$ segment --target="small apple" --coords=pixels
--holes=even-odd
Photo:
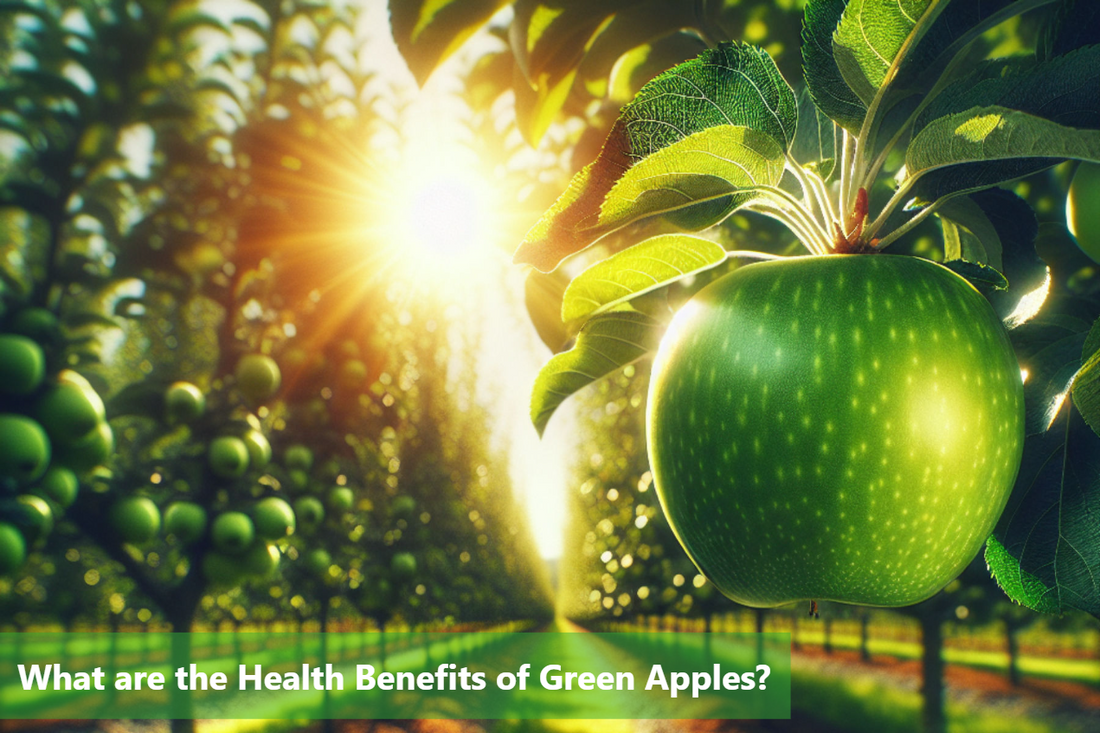
[[[1076,171],[1067,196],[1066,213],[1067,226],[1075,238],[1080,249],[1095,262],[1100,263],[1100,164],[1088,163],[1081,163]]]
[[[33,495],[22,495],[17,497],[12,513],[9,519],[14,524],[21,529],[27,544],[33,545],[44,539],[52,531],[54,524],[53,513],[48,504],[41,497]]]
[[[42,425],[51,439],[60,444],[72,444],[85,438],[100,424],[105,421],[105,407],[99,395],[83,376],[73,370],[65,370],[58,374],[58,383],[47,389],[34,406],[33,415]]]
[[[313,574],[320,577],[326,576],[332,563],[331,555],[325,550],[319,548],[308,551],[304,557],[304,561],[306,569]]]
[[[20,568],[26,560],[26,542],[23,536],[16,527],[6,522],[0,522],[0,576],[9,574]]]
[[[224,478],[238,478],[246,472],[249,466],[249,453],[246,445],[240,438],[233,436],[220,436],[210,442],[208,450],[208,459],[211,470],[217,476]]]
[[[41,347],[34,341],[24,336],[11,334],[0,334],[0,394],[19,396],[28,395],[37,389],[44,379],[45,371],[45,358]]]
[[[313,453],[307,446],[296,444],[288,447],[284,453],[284,465],[289,470],[299,470],[307,472],[311,469],[313,462]]]
[[[266,540],[277,540],[293,534],[296,524],[295,515],[290,505],[280,497],[267,497],[257,502],[253,509],[253,518],[257,535]]]
[[[215,518],[211,526],[211,537],[216,548],[226,554],[239,554],[251,546],[255,537],[255,530],[251,519],[243,512],[230,511],[221,514]]]
[[[51,444],[45,432],[37,422],[21,414],[0,414],[0,489],[6,484],[15,487],[27,486],[45,473],[51,457]]]
[[[260,430],[252,429],[245,432],[241,437],[246,446],[249,456],[249,465],[254,468],[259,469],[265,468],[270,462],[272,455],[272,450],[269,442],[264,434]]]
[[[287,472],[287,479],[288,485],[296,491],[300,491],[306,489],[309,484],[309,473],[298,469],[294,469]]]
[[[416,502],[413,497],[406,495],[401,495],[394,498],[390,504],[392,513],[396,516],[402,516],[406,517],[412,515],[416,509]]]
[[[62,508],[68,508],[75,500],[79,491],[79,479],[73,471],[62,466],[50,466],[38,483],[37,490],[44,496],[54,502]]]
[[[71,443],[63,443],[57,446],[56,461],[79,474],[88,473],[98,466],[105,464],[111,456],[114,450],[114,439],[113,430],[107,422],[100,422],[92,431],[79,440]]]
[[[260,541],[254,544],[243,557],[242,566],[246,573],[253,576],[266,577],[272,575],[280,563],[281,553],[275,545]]]
[[[111,508],[109,514],[109,520],[112,527],[124,543],[139,545],[151,541],[157,534],[161,525],[161,519],[159,511],[154,502],[147,497],[131,496],[117,501]]]
[[[294,504],[294,513],[297,519],[297,523],[302,529],[309,530],[316,528],[324,520],[325,512],[323,505],[317,498],[310,496],[306,496],[298,499]]]
[[[250,354],[241,358],[237,365],[235,373],[238,389],[249,400],[255,402],[261,402],[271,397],[277,392],[281,382],[281,374],[278,366],[275,361],[266,355],[258,354]]]
[[[344,486],[334,486],[329,491],[327,499],[328,506],[335,512],[340,513],[350,511],[354,505],[354,493],[351,488]]]
[[[406,552],[399,552],[394,555],[391,560],[391,570],[395,578],[401,580],[408,580],[416,574],[417,568],[417,560],[413,554]]]
[[[201,538],[206,530],[207,522],[207,514],[204,508],[196,503],[184,501],[178,501],[169,505],[164,514],[164,524],[166,533],[172,535],[180,542],[184,544],[190,544]]]
[[[57,317],[48,309],[37,307],[26,307],[15,314],[9,325],[9,331],[29,338],[40,344],[49,345],[54,343],[59,339],[60,329]]]
[[[188,382],[181,381],[171,384],[164,393],[165,417],[168,424],[187,424],[201,417],[205,410],[205,397],[197,386]]]

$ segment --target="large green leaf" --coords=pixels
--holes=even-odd
[[[453,53],[476,31],[480,28],[502,7],[508,4],[508,0],[389,0],[389,7],[392,33],[399,50],[419,84],[423,84],[434,70]]]
[[[966,260],[970,262],[988,264],[995,268],[1001,268],[1002,246],[998,232],[979,205],[971,197],[957,197],[940,208],[938,212],[944,236],[945,260]]]
[[[850,88],[842,75],[833,52],[833,36],[843,15],[847,0],[809,0],[805,9],[802,38],[802,45],[804,77],[811,96],[818,109],[838,124],[854,133],[858,132],[863,122],[867,109],[865,104]]]
[[[1029,607],[1060,613],[1073,607],[1100,617],[1100,525],[1095,521],[1100,508],[1100,438],[1084,423],[1068,390],[1072,376],[1081,367],[1081,350],[1085,337],[1084,333],[1057,341],[1023,363],[1030,373],[1025,388],[1028,432],[1019,474],[1010,500],[994,532],[993,538],[1014,563],[1002,558],[990,563],[1004,590]]]
[[[533,389],[530,412],[532,422],[541,435],[551,416],[566,398],[591,383],[626,365],[643,358],[657,347],[662,329],[660,322],[647,315],[632,311],[614,311],[594,317],[586,323],[579,333],[573,348],[552,358],[540,371]]]
[[[1082,352],[1083,366],[1074,379],[1072,391],[1073,399],[1084,419],[1095,432],[1100,436],[1100,318],[1094,324],[1085,341]]]
[[[959,168],[938,181],[937,198],[990,187],[1018,177],[1021,171],[1028,171],[1028,159],[1074,159],[1100,162],[1100,131],[1071,128],[1034,115],[998,106],[977,108],[940,118],[928,124],[911,142],[906,152],[907,185],[932,172],[948,168]],[[1018,167],[989,164],[997,161],[1014,161]]]
[[[1042,50],[1044,57],[1058,56],[1089,45],[1100,44],[1100,4],[1093,0],[1060,0],[1058,11],[1052,18],[1042,45]]]
[[[704,202],[732,197],[730,211],[757,198],[760,187],[775,187],[781,179],[784,167],[784,151],[769,137],[750,128],[734,126],[719,126],[700,131],[649,156],[628,170],[607,194],[595,226],[586,235],[599,236],[644,217],[666,213]]]
[[[780,151],[788,150],[797,126],[797,100],[768,55],[761,50],[744,44],[724,44],[658,76],[643,87],[633,101],[624,106],[597,159],[575,176],[566,191],[528,234],[516,253],[516,262],[532,264],[545,272],[553,269],[564,259],[588,246],[605,232],[583,230],[594,226],[608,192],[633,164],[691,135],[715,126],[737,126],[750,128],[773,141]]]
[[[1022,569],[1019,562],[993,536],[987,540],[985,559],[990,570],[998,584],[1010,599],[1032,610],[1042,613],[1059,613],[1061,609],[1058,603],[1056,594],[1033,575]]]
[[[854,93],[865,105],[870,105],[882,87],[893,80],[901,56],[914,48],[947,4],[947,0],[849,0],[833,38],[834,55],[841,74]]]
[[[563,322],[575,321],[612,308],[640,295],[668,285],[676,281],[709,269],[725,261],[727,254],[722,246],[710,240],[683,234],[669,234],[650,238],[590,267],[574,278],[565,291],[561,315]]]

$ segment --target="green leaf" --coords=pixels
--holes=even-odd
[[[833,36],[843,15],[847,0],[809,0],[805,9],[802,37],[803,41],[802,49],[804,77],[811,96],[818,109],[836,123],[854,133],[858,133],[867,111],[866,105],[850,88],[842,75],[833,52]]]
[[[554,269],[563,259],[589,246],[606,231],[579,232],[595,225],[605,198],[625,172],[640,160],[695,133],[720,125],[748,127],[772,139],[782,152],[790,147],[797,125],[797,100],[768,55],[762,50],[742,44],[724,44],[658,76],[643,87],[633,101],[624,106],[597,159],[576,175],[565,192],[528,234],[516,253],[515,261],[534,265],[545,272]]]
[[[535,86],[530,86],[524,77],[517,64],[513,71],[513,88],[515,95],[515,109],[517,124],[526,141],[533,147],[537,145],[564,105],[573,86],[577,71],[572,69],[562,77],[552,81],[547,77]]]
[[[662,329],[661,323],[646,314],[630,311],[616,311],[599,315],[588,321],[578,334],[576,344],[569,351],[556,355],[541,369],[533,389],[530,413],[532,422],[541,436],[552,415],[565,399],[582,388],[622,367],[643,358],[657,347]]]
[[[777,186],[784,169],[784,151],[769,137],[750,128],[733,126],[720,126],[706,129],[677,142],[651,155],[628,170],[606,196],[595,226],[587,234],[600,236],[641,218],[673,211],[702,202],[733,196],[730,211],[754,200],[760,188]]]
[[[507,0],[390,0],[389,5],[392,33],[398,48],[418,83],[422,85],[436,68],[459,48],[473,33],[486,24],[499,9],[508,4]]]
[[[570,339],[571,335],[561,318],[564,293],[568,284],[568,277],[560,270],[549,274],[533,271],[528,276],[525,283],[525,304],[530,319],[543,343],[554,353],[561,351]]]
[[[669,234],[650,238],[589,267],[574,279],[565,291],[561,315],[563,321],[568,322],[578,320],[608,310],[637,296],[666,286],[674,282],[711,268],[725,261],[727,253],[721,245],[703,238],[680,234]]]
[[[804,161],[805,167],[815,170],[822,178],[827,180],[833,169],[838,156],[837,145],[837,130],[833,120],[819,109],[812,98],[812,92],[808,88],[802,90],[798,98],[799,108],[798,125],[795,138],[791,150],[792,156],[799,161]]]
[[[937,198],[994,186],[1019,176],[1019,170],[1025,170],[1029,159],[1073,159],[1100,162],[1100,131],[1071,128],[1043,118],[999,106],[977,108],[940,118],[927,125],[910,143],[906,153],[907,185],[912,186],[917,179],[931,172],[951,167],[960,167],[938,182]],[[994,161],[1010,161],[1020,167],[989,164]]]
[[[696,34],[685,31],[677,31],[636,47],[621,56],[614,66],[609,80],[608,97],[613,100],[623,101],[631,99],[643,86],[664,71],[697,56],[706,49],[706,45]]]
[[[1100,439],[1081,418],[1064,375],[1074,375],[1080,367],[1084,333],[1058,341],[1024,362],[1030,375],[1025,384],[1028,431],[1019,472],[1012,496],[992,536],[1019,567],[1018,571],[1002,557],[996,561],[1002,572],[1008,567],[1009,575],[997,577],[1005,591],[1020,593],[1016,600],[1057,613],[1073,607],[1100,617],[1100,526],[1095,520],[1100,507]],[[1022,575],[1010,577],[1012,571]]]
[[[1074,403],[1080,411],[1085,421],[1100,436],[1100,351],[1091,355],[1078,373],[1073,382],[1072,395]]]
[[[914,47],[931,27],[939,14],[947,5],[946,0],[849,0],[833,38],[833,50],[837,65],[848,86],[864,104],[870,105],[882,88],[894,79],[899,58]]]
[[[999,234],[981,207],[970,197],[957,197],[943,204],[937,212],[943,229],[946,261],[961,259],[979,263],[987,264],[1000,269],[1002,246]]]
[[[1093,0],[1061,0],[1057,13],[1053,16],[1042,46],[1043,56],[1047,58],[1062,55],[1086,46],[1100,44],[1100,5]]]
[[[521,71],[532,87],[536,87],[551,79],[560,78],[576,70],[595,34],[618,11],[629,4],[623,0],[595,3],[578,0],[517,0],[514,4],[514,17],[509,28],[510,45]]]
[[[984,294],[993,291],[1002,291],[1008,288],[1009,282],[1000,271],[987,265],[958,258],[943,262],[944,266],[951,270],[968,281]]]
[[[991,536],[987,541],[985,559],[990,571],[1000,587],[1010,599],[1032,610],[1042,613],[1059,613],[1060,609],[1051,590],[1033,575],[1023,570],[1016,558],[1009,554],[1002,544]]]

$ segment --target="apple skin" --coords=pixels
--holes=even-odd
[[[288,446],[284,453],[284,464],[288,470],[298,470],[307,472],[311,469],[314,459],[312,451],[308,447],[298,444]]]
[[[281,373],[275,361],[266,355],[258,354],[249,354],[241,358],[237,365],[235,372],[238,388],[247,399],[254,401],[262,401],[271,397],[278,391],[281,381]]]
[[[327,500],[328,505],[334,512],[341,513],[350,511],[354,505],[354,493],[351,488],[344,486],[335,486],[330,489],[328,493]]]
[[[251,519],[245,513],[232,511],[223,513],[216,517],[211,526],[211,537],[215,547],[220,551],[226,554],[240,554],[251,546],[255,537],[255,529]]]
[[[204,508],[196,503],[182,501],[170,504],[164,513],[164,525],[166,533],[173,535],[183,544],[190,544],[201,538],[206,530],[207,522],[207,514]]]
[[[649,454],[657,492],[673,531],[699,570],[733,601],[757,608],[811,599],[877,606],[904,606],[924,600],[949,583],[974,558],[1005,507],[1019,467],[1024,437],[1024,407],[1020,368],[1000,322],[986,300],[969,283],[937,264],[911,257],[882,254],[792,258],[745,266],[703,288],[675,317],[658,351],[649,388],[647,427]]]
[[[0,334],[0,394],[21,396],[30,394],[39,387],[45,377],[45,358],[41,347],[34,341],[24,336],[11,334]]]
[[[407,552],[399,552],[394,555],[391,560],[391,572],[396,579],[402,580],[406,580],[414,576],[417,570],[417,561],[415,556]]]
[[[294,511],[298,523],[302,528],[307,530],[315,528],[324,520],[325,512],[323,504],[316,497],[306,496],[298,499],[294,504]]]
[[[9,483],[17,487],[28,485],[43,475],[48,467],[51,456],[51,444],[45,432],[37,422],[22,415],[9,413],[0,415],[0,444],[3,448],[0,452],[0,491]]]
[[[27,544],[34,545],[44,540],[54,528],[54,517],[51,509],[45,500],[38,496],[32,495],[22,495],[16,498],[17,519],[13,522],[22,529]]]
[[[317,548],[309,551],[305,554],[304,559],[306,569],[312,574],[321,577],[325,576],[332,563],[331,556],[326,550]]]
[[[241,440],[245,443],[249,456],[249,463],[251,467],[258,469],[263,469],[269,464],[272,456],[272,450],[269,441],[263,433],[258,430],[253,429],[246,432],[241,436]]]
[[[223,478],[238,478],[246,472],[249,466],[249,453],[246,445],[240,438],[233,436],[220,436],[211,441],[208,450],[208,459],[211,470],[216,475]]]
[[[22,566],[26,560],[26,543],[21,533],[13,526],[6,522],[0,522],[0,576],[10,574]]]
[[[275,540],[284,538],[292,534],[296,527],[295,515],[290,505],[280,497],[267,497],[257,502],[253,509],[253,519],[257,535],[266,540]]]
[[[1100,263],[1100,164],[1081,163],[1076,171],[1067,196],[1066,211],[1067,226],[1075,238],[1080,249],[1095,262]]]
[[[161,519],[159,511],[154,502],[148,498],[135,496],[121,499],[112,506],[109,513],[109,520],[112,527],[123,542],[130,544],[141,544],[151,541],[157,534],[161,525]]]
[[[58,462],[79,474],[90,472],[94,468],[107,462],[114,450],[114,439],[113,430],[107,422],[100,422],[92,431],[79,440],[68,444],[62,443],[57,447],[56,458]]]
[[[202,559],[202,568],[204,576],[213,586],[224,587],[237,585],[243,580],[247,569],[243,564],[240,557],[227,555],[213,550],[205,554]]]
[[[47,390],[34,406],[34,415],[52,439],[56,442],[64,444],[76,443],[90,435],[105,419],[105,408],[101,398],[82,376],[72,371],[64,371],[59,375],[57,384]]]
[[[281,553],[275,545],[264,542],[256,542],[244,556],[242,564],[245,572],[250,575],[260,577],[270,577],[278,567],[281,559]]]

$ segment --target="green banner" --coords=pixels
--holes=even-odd
[[[623,719],[773,719],[790,717],[790,634],[676,633],[526,633],[504,632],[448,633],[315,633],[201,632],[188,634],[30,633],[0,634],[0,719],[200,718],[205,719],[425,719]]]

